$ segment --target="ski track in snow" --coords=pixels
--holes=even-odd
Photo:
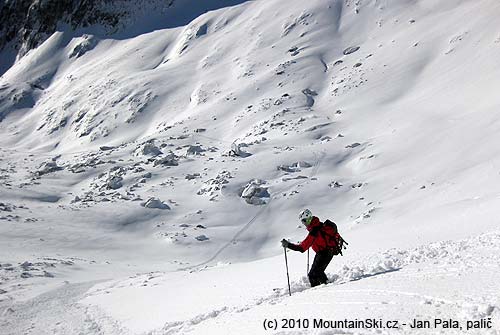
[[[34,335],[55,334],[127,334],[126,330],[122,329],[118,324],[99,312],[98,308],[83,305],[78,302],[86,291],[96,283],[94,282],[76,284],[66,284],[59,288],[40,295],[35,298],[22,302],[16,302],[10,305],[1,306],[3,315],[0,324],[0,328],[3,335],[7,335],[30,334]]]

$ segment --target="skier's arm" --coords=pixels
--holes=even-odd
[[[298,251],[304,252],[311,247],[316,237],[315,236],[311,231],[307,236],[297,247],[301,249]]]
[[[289,243],[287,247],[290,249],[295,251],[299,251],[303,253],[306,250],[304,250],[300,247],[301,246],[293,243]]]
[[[299,245],[292,243],[287,240],[283,239],[281,242],[281,243],[284,248],[288,248],[292,250],[297,251],[304,252]]]
[[[286,241],[286,248],[288,248],[295,251],[299,251],[302,253],[309,249],[313,244],[316,237],[319,232],[318,229],[312,229],[307,236],[301,243],[297,244],[296,244]]]

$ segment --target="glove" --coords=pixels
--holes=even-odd
[[[284,239],[281,241],[281,243],[282,247],[287,248],[289,246],[290,242]]]

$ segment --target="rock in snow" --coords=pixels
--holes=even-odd
[[[147,208],[158,209],[166,209],[170,210],[170,208],[167,204],[156,198],[152,197],[142,204],[140,204]]]
[[[143,155],[157,156],[162,154],[162,152],[157,146],[152,143],[146,143],[140,148],[139,152]]]
[[[69,55],[69,58],[74,58],[72,57],[78,58],[82,56],[87,52],[91,50],[97,45],[97,41],[95,37],[91,35],[84,34],[82,37],[81,41],[74,47],[72,51]]]
[[[178,161],[178,157],[175,154],[171,153],[167,155],[167,156],[156,159],[154,163],[154,166],[162,165],[165,166],[177,166],[179,165]]]
[[[207,150],[203,149],[200,145],[189,145],[186,152],[187,155],[198,155],[206,151]]]
[[[283,171],[292,173],[295,172],[300,172],[301,170],[301,168],[309,168],[313,166],[309,163],[305,161],[300,161],[289,165],[283,164],[277,167],[278,170],[282,170]]]
[[[201,234],[203,235],[199,235],[194,238],[199,241],[205,241],[210,239],[205,235]]]
[[[361,48],[358,46],[354,46],[356,47],[349,47],[345,49],[344,49],[343,53],[344,55],[348,55],[353,53],[359,50]]]
[[[62,170],[63,168],[57,165],[58,164],[54,161],[50,161],[43,164],[40,167],[36,173],[40,176],[43,175],[57,171]]]
[[[121,188],[124,185],[122,184],[123,178],[120,176],[110,176],[106,183],[108,189],[113,189],[113,190]]]
[[[247,147],[249,146],[245,143],[239,143],[233,142],[231,145],[230,156],[234,156],[243,157],[243,158],[251,156],[251,154],[243,150],[242,148]]]
[[[269,199],[270,199],[270,195],[267,189],[267,187],[263,186],[266,182],[258,179],[252,179],[247,185],[242,188],[240,195],[248,204],[257,205],[261,205],[266,204]]]

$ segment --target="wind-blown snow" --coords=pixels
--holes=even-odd
[[[500,334],[500,272],[498,219],[500,168],[500,98],[497,92],[500,85],[500,5],[494,0],[441,1],[259,0],[253,1],[208,1],[205,8],[183,0],[163,13],[139,13],[125,30],[103,36],[97,26],[73,31],[61,29],[14,64],[0,79],[0,333],[21,335],[29,330],[38,334],[207,334],[264,333],[264,319],[299,318],[352,319],[379,318],[409,322],[413,319],[453,318],[465,327],[444,333],[466,333],[466,322],[491,318],[492,328],[471,330],[467,333]],[[288,252],[292,294],[289,298],[281,239],[301,240],[306,234],[296,217],[306,206],[322,219],[333,219],[350,245],[342,257],[335,257],[328,269],[329,285],[308,289],[305,254]],[[340,333],[376,333],[376,329],[342,329]],[[300,333],[328,333],[325,329],[295,329]],[[416,333],[406,325],[398,333]]]

